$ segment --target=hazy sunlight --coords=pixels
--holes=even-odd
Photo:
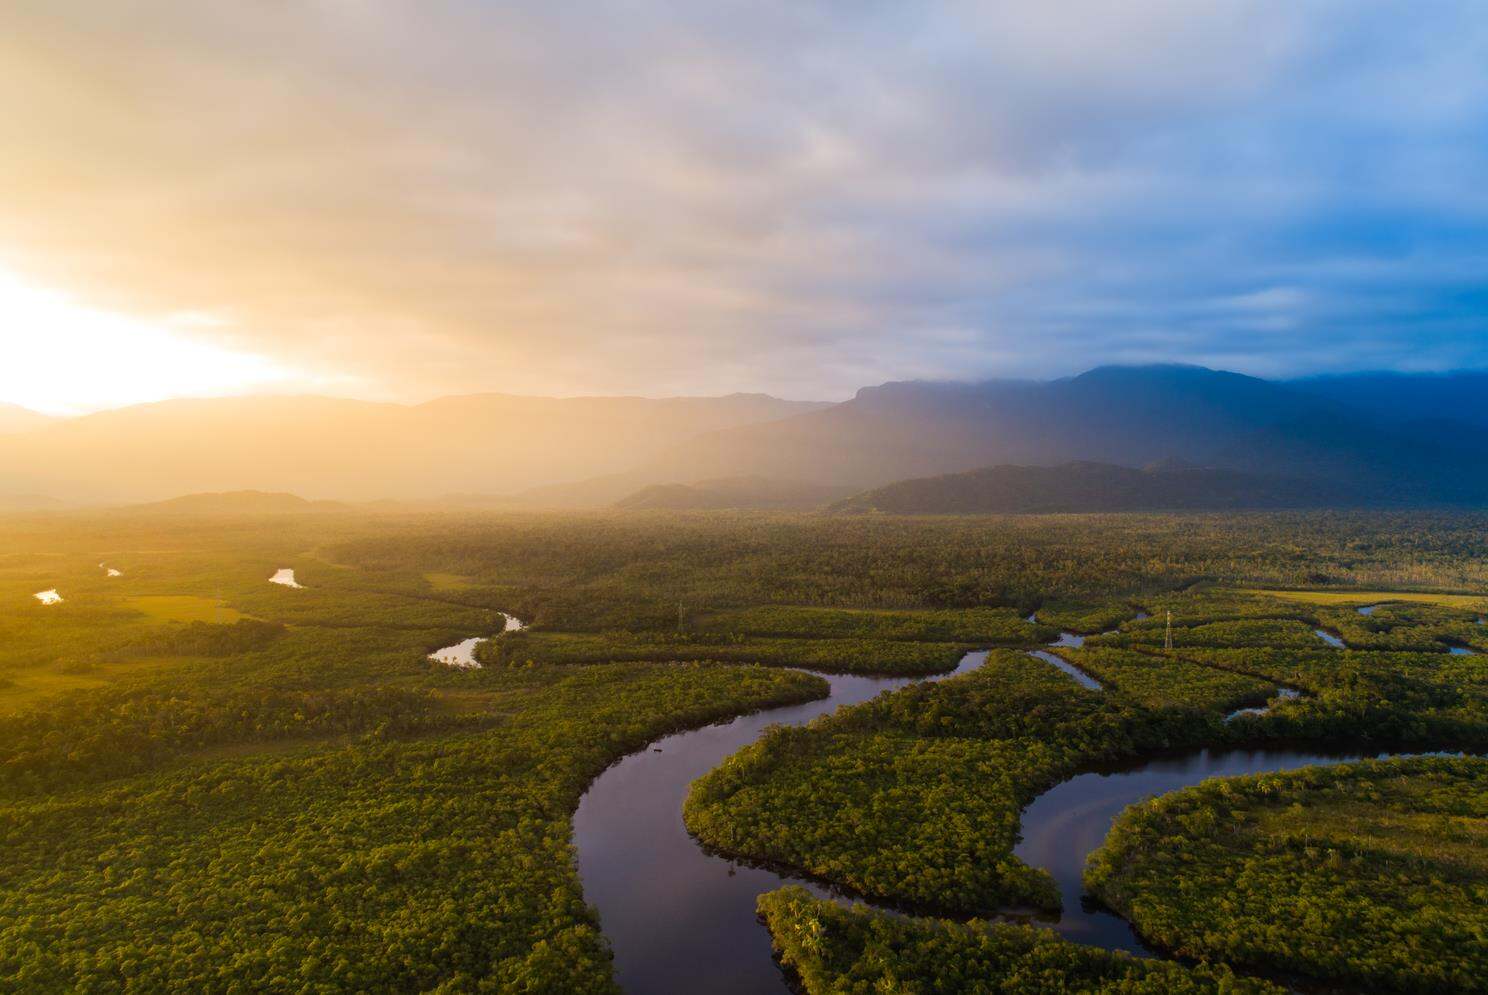
[[[0,906],[0,992],[296,990],[788,995],[866,992],[1290,995],[1294,991],[1488,993],[1488,2],[1163,0],[908,4],[319,0],[292,4],[0,2]]]
[[[220,347],[171,327],[172,320],[155,323],[86,307],[55,291],[30,286],[10,272],[0,268],[0,327],[3,331],[5,363],[0,364],[0,398],[51,414],[70,414],[185,395],[204,396],[256,390],[304,379],[301,374],[261,356]]]

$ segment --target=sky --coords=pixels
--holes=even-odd
[[[1146,2],[981,3],[815,2],[315,2],[14,0],[0,19],[0,400],[67,413],[169,396],[276,390],[414,400],[462,392],[665,395],[763,391],[794,398],[838,398],[887,379],[1065,375],[1104,362],[1186,361],[1268,376],[1363,369],[1488,367],[1488,6],[1478,2]]]

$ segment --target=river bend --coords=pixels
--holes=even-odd
[[[613,950],[615,975],[623,990],[650,995],[697,992],[701,978],[712,993],[788,992],[784,979],[773,958],[768,932],[756,919],[756,896],[788,884],[801,884],[820,897],[842,897],[823,884],[740,863],[705,851],[684,827],[681,811],[690,784],[775,725],[802,725],[819,716],[920,680],[939,680],[977,668],[989,655],[980,651],[966,654],[952,672],[928,678],[891,678],[822,674],[832,688],[825,699],[758,712],[659,739],[612,765],[594,781],[581,800],[572,823],[584,898],[595,908]],[[1277,771],[1376,755],[1283,749],[1198,752],[1144,761],[1114,772],[1080,774],[1038,797],[1024,810],[1016,856],[1053,874],[1065,906],[1059,921],[1041,923],[1078,942],[1152,956],[1125,920],[1085,899],[1081,878],[1088,854],[1103,842],[1116,815],[1132,803],[1214,777]],[[1081,638],[1065,633],[1052,646],[1077,646]]]

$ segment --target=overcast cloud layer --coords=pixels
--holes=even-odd
[[[790,396],[839,396],[889,378],[1067,374],[1104,361],[1186,360],[1269,375],[1334,369],[1488,367],[1488,5],[1475,2],[730,3],[74,2],[6,3],[0,22],[0,260],[28,278],[139,316],[189,315],[197,334],[405,398],[485,389],[538,393],[706,393],[755,388]]]

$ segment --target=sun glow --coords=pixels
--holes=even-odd
[[[0,400],[51,414],[71,414],[174,397],[234,394],[310,382],[306,375],[263,356],[218,346],[200,338],[202,326],[215,323],[206,315],[177,316],[153,322],[79,305],[65,294],[29,285],[0,267]]]

